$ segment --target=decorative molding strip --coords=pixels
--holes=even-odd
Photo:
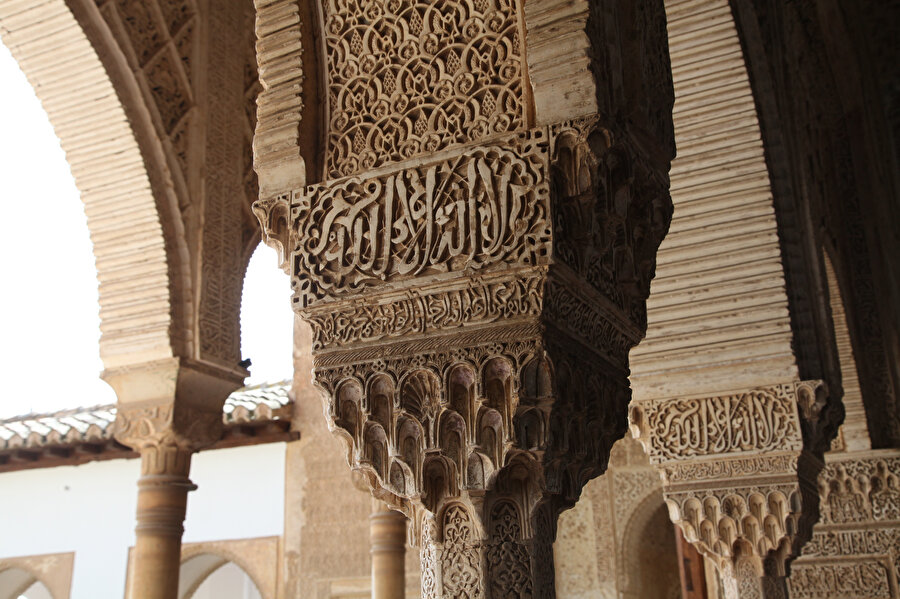
[[[415,333],[423,334],[443,329],[492,323],[501,320],[507,322],[523,316],[535,316],[540,314],[542,305],[541,290],[544,283],[544,276],[502,277],[474,277],[467,286],[420,293],[415,289],[408,290],[401,299],[386,302],[361,301],[335,306],[327,305],[309,310],[308,321],[313,329],[313,351],[387,340]]]

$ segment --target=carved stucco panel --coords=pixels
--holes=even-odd
[[[788,582],[791,597],[818,599],[835,596],[857,599],[888,597],[895,599],[900,597],[900,495],[900,486],[897,474],[900,462],[896,449],[843,453],[826,456],[827,464],[818,479],[821,515],[812,538],[804,547],[801,555],[793,564],[791,577]]]
[[[759,453],[770,451],[800,451],[803,443],[798,411],[796,389],[793,383],[714,397],[688,399],[654,400],[636,403],[632,411],[632,417],[653,463],[663,463],[694,458],[707,459],[728,454]]]
[[[339,177],[452,146],[526,128],[526,92],[519,0],[468,0],[440,3],[411,0],[328,0],[323,3],[325,42],[328,62],[329,148],[326,176]]]
[[[312,187],[294,195],[291,218],[299,227],[295,266],[304,277],[299,294],[305,307],[315,300],[344,296],[378,285],[466,270],[480,270],[495,264],[530,266],[546,262],[550,238],[549,213],[548,154],[545,130],[506,139],[506,144],[469,149],[442,160],[370,178],[351,177]]]

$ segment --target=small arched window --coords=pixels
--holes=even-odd
[[[289,277],[271,265],[275,263],[274,250],[260,243],[249,260],[244,280],[241,309],[241,345],[242,357],[251,359],[250,376],[244,383],[250,385],[281,381],[291,377],[293,370],[291,358],[293,346],[293,316],[290,299],[291,291]]]

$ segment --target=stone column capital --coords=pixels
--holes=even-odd
[[[182,451],[195,451],[218,441],[223,433],[222,409],[229,394],[241,385],[245,372],[239,368],[228,370],[203,362],[175,358],[105,371],[103,377],[116,391],[118,397],[115,436],[118,441],[140,452],[162,448],[176,448]]]
[[[646,331],[645,305],[658,247],[672,214],[666,178],[626,135],[593,116],[524,131],[358,175],[323,182],[256,205],[266,236],[290,248],[295,308],[311,325],[315,383],[323,390],[330,428],[346,443],[349,462],[378,498],[406,514],[431,568],[436,597],[452,597],[475,588],[499,587],[514,579],[520,593],[548,596],[553,586],[551,546],[558,512],[575,504],[585,483],[604,472],[612,444],[626,432],[628,353]]]
[[[149,451],[174,450],[191,453],[216,442],[221,438],[224,428],[221,409],[215,411],[203,410],[171,401],[164,403],[133,405],[118,405],[115,438],[120,442],[144,454]]]
[[[257,160],[263,195],[254,207],[268,243],[281,251],[279,262],[291,270],[294,309],[311,325],[314,378],[324,396],[329,427],[345,442],[351,467],[360,472],[375,496],[406,514],[423,551],[423,597],[553,597],[552,545],[558,513],[576,502],[585,483],[604,472],[613,443],[624,434],[629,391],[628,352],[646,334],[646,305],[658,248],[672,217],[668,172],[674,151],[671,112],[673,98],[662,1],[598,3],[561,0],[540,3],[424,1],[401,3],[376,0],[363,12],[344,2],[322,3],[320,41],[329,107],[322,124],[326,142],[319,172],[305,185],[285,189],[286,179]],[[272,37],[270,28],[259,27],[261,50]],[[295,122],[268,107],[274,122]],[[293,153],[293,135],[277,139]],[[273,58],[260,50],[260,65]]]
[[[828,392],[823,381],[791,381],[785,383],[702,397],[634,401],[630,408],[630,428],[660,472],[671,520],[681,527],[686,539],[712,560],[735,589],[783,589],[790,562],[799,554],[800,548],[811,536],[813,523],[818,519],[818,493],[816,479],[823,466],[821,448],[826,445]]]

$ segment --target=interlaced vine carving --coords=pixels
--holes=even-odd
[[[439,595],[438,583],[436,579],[439,575],[439,563],[437,555],[437,548],[435,538],[435,524],[431,517],[423,518],[422,531],[421,564],[421,587],[423,599],[437,599]]]
[[[325,40],[328,55],[329,149],[326,177],[340,177],[428,152],[525,128],[526,124],[520,12],[517,0],[469,0],[437,3],[419,0],[330,0],[324,2]]]
[[[491,597],[515,599],[524,599],[532,596],[532,584],[529,552],[524,545],[520,517],[515,505],[508,501],[501,501],[494,505],[491,512],[492,540],[487,552],[487,556]]]
[[[441,555],[442,577],[444,596],[465,599],[476,599],[484,597],[480,563],[481,553],[478,547],[477,534],[466,508],[459,505],[452,505],[445,512],[443,526],[443,549]]]

